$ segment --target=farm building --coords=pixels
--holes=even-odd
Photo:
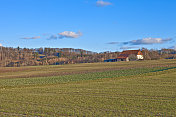
[[[104,62],[117,62],[117,59],[107,59],[109,60],[104,60]]]
[[[41,54],[40,53],[39,58],[45,58],[46,56]]]
[[[5,66],[12,67],[20,67],[20,61],[16,60],[12,60],[8,65]]]
[[[117,58],[118,61],[124,61],[137,60],[143,60],[144,58],[142,52],[139,50],[126,50],[122,52]]]

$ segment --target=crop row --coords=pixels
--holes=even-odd
[[[3,88],[8,87],[25,86],[39,85],[52,84],[63,83],[76,81],[89,80],[94,80],[106,78],[116,78],[126,76],[136,75],[149,73],[152,72],[157,72],[171,69],[175,69],[176,67],[168,67],[170,68],[164,67],[158,67],[154,68],[145,68],[129,69],[123,70],[125,69],[120,70],[106,71],[102,72],[98,72],[82,74],[66,75],[58,76],[46,77],[28,78],[23,78],[17,79],[19,78],[13,79],[0,79],[0,87]]]

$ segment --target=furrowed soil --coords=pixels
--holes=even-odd
[[[79,117],[110,116],[108,117],[117,116],[158,116],[167,116],[172,117],[176,116],[176,60],[161,60],[157,61],[145,61],[127,62],[105,63],[78,64],[57,66],[39,66],[12,68],[0,68],[0,116],[18,116],[25,117],[32,116],[39,117],[62,116]]]

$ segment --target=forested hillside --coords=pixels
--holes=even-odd
[[[107,59],[113,59],[118,57],[120,53],[121,52],[106,52],[98,53],[84,50],[80,49],[66,48],[44,48],[32,49],[24,48],[16,47],[18,48],[2,47],[1,45],[0,50],[0,67],[13,67],[28,66],[47,65],[55,65],[68,64],[83,63],[87,63],[102,62]],[[143,48],[142,51],[145,60],[149,60],[166,59],[175,59],[176,57],[176,51],[172,49],[152,50],[150,50]]]

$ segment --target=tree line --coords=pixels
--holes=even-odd
[[[104,52],[98,53],[84,50],[80,49],[66,48],[42,48],[34,49],[24,48],[16,47],[18,48],[4,47],[0,47],[0,67],[13,67],[28,66],[47,65],[55,65],[68,64],[83,63],[87,63],[102,62],[105,60],[109,59],[113,59],[117,58],[120,54],[120,52]],[[144,59],[147,60],[167,59],[172,59],[176,58],[176,51],[172,49],[151,50],[145,49],[147,48],[142,48],[141,50],[144,56]]]

